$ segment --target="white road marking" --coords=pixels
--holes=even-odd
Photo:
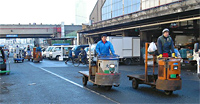
[[[115,103],[120,104],[120,103],[114,100],[113,100],[110,98],[97,92],[85,87],[84,87],[81,85],[72,81],[61,76],[57,74],[43,68],[39,68],[42,69],[44,71],[45,71],[53,75],[66,81],[79,87],[84,89],[89,90],[89,91],[94,93],[107,99]]]

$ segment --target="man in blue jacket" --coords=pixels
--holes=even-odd
[[[37,44],[36,51],[37,52],[41,52],[42,51],[40,46]]]
[[[162,58],[163,54],[163,53],[167,53],[169,57],[175,57],[174,46],[173,41],[169,34],[169,29],[165,29],[162,31],[162,35],[158,38],[157,43],[158,47],[158,51],[159,55],[158,58]]]
[[[114,54],[115,56],[115,53],[112,43],[106,40],[107,36],[106,34],[103,34],[101,37],[102,40],[97,43],[96,47],[96,51],[98,55],[102,55],[109,56],[110,54],[110,50],[113,56]]]

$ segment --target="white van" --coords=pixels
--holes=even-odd
[[[51,58],[49,59],[54,59],[59,60],[59,57],[63,58],[61,59],[62,61],[64,58],[68,58],[69,50],[70,49],[74,48],[73,47],[73,45],[69,45],[67,46],[54,46],[51,52],[50,53],[49,57]]]
[[[43,58],[49,58],[49,55],[54,46],[48,46],[48,47],[43,53]]]

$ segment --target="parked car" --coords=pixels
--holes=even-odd
[[[48,48],[41,54],[43,54],[43,58],[47,58],[50,59],[49,55],[51,52],[54,46],[48,46]]]
[[[59,57],[62,58],[61,60],[68,58],[69,53],[69,49],[72,49],[74,47],[71,45],[67,45],[69,46],[54,46],[52,50],[52,51],[49,56],[51,58],[49,59],[54,59],[59,60]]]
[[[0,47],[0,71],[6,71],[6,57],[4,51],[2,47]]]

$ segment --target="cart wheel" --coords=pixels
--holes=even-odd
[[[134,77],[132,80],[132,87],[135,89],[139,88],[138,87],[138,82]]]
[[[165,90],[165,94],[169,96],[170,95],[172,95],[173,91],[171,91]]]
[[[17,62],[18,64],[18,61]]]
[[[30,61],[30,59],[27,60]]]
[[[83,80],[83,85],[86,86],[87,85],[88,77],[84,76],[83,75],[82,82]]]
[[[106,88],[104,89],[108,91],[111,90],[112,86],[103,86]]]

